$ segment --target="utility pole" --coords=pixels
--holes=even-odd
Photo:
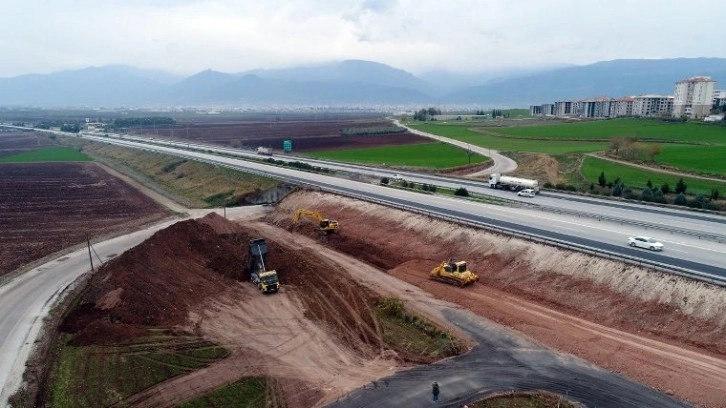
[[[90,263],[91,267],[91,271],[94,271],[93,261],[91,252],[90,239],[88,233],[87,234],[87,243],[89,258]]]

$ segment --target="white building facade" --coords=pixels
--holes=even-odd
[[[713,104],[715,82],[710,77],[700,76],[696,76],[680,81],[676,83],[675,90],[672,115],[676,117],[703,118],[709,115]]]

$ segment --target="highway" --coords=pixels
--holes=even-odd
[[[545,194],[532,199],[518,198],[512,192],[493,190],[478,182],[406,173],[406,177],[439,185],[464,186],[518,202],[517,206],[490,205],[451,197],[418,193],[379,185],[377,181],[366,183],[332,176],[301,171],[217,154],[122,139],[83,135],[86,139],[174,155],[283,179],[290,182],[310,185],[334,192],[361,197],[440,216],[574,245],[598,252],[606,253],[615,258],[636,258],[648,263],[683,269],[698,274],[726,279],[726,266],[724,261],[726,252],[726,240],[703,238],[707,235],[723,236],[725,217],[683,211],[609,202],[587,198],[567,199],[555,194]],[[650,234],[665,244],[666,248],[661,254],[627,247],[628,235]],[[553,207],[547,211],[537,207],[544,205]],[[381,174],[381,170],[368,168],[370,172]]]
[[[122,139],[84,135],[87,139],[193,159],[254,173],[273,176],[291,182],[315,186],[330,191],[360,197],[403,208],[539,239],[554,240],[616,257],[627,257],[712,276],[726,278],[725,262],[726,244],[715,239],[704,239],[693,232],[700,230],[718,233],[723,230],[724,218],[705,214],[694,214],[670,210],[657,210],[626,204],[600,203],[596,200],[566,199],[554,194],[534,198],[539,203],[559,207],[561,211],[539,209],[528,204],[532,201],[519,200],[510,192],[492,191],[484,186],[470,185],[472,189],[476,188],[521,202],[515,207],[485,204],[451,197],[425,194],[382,186],[376,182],[366,183],[325,175],[300,171],[217,154]],[[0,287],[0,377],[0,404],[4,404],[11,393],[17,388],[24,365],[40,326],[40,322],[56,298],[86,269],[87,253],[82,249],[23,274]],[[667,247],[662,254],[629,248],[626,244],[628,235],[643,234],[642,220],[647,212],[653,216],[652,222],[660,227],[661,234],[657,236]],[[103,259],[108,259],[135,245],[165,225],[155,227],[99,244],[94,248]],[[593,206],[593,211],[624,216],[623,220],[608,220],[586,215],[578,216],[561,210]],[[405,177],[424,177],[457,186],[476,182],[410,174]],[[369,168],[365,171],[382,173],[386,170]]]
[[[408,181],[429,184],[452,189],[464,187],[473,194],[496,197],[549,213],[568,213],[578,218],[589,217],[601,220],[605,219],[622,224],[627,223],[641,227],[639,234],[654,234],[678,232],[707,240],[726,242],[726,217],[704,213],[601,199],[594,197],[548,192],[541,193],[534,199],[519,197],[511,191],[492,190],[486,182],[462,178],[446,177],[413,172],[399,171],[375,167],[312,159],[297,156],[277,155],[273,159],[288,162],[298,161],[337,171],[358,174],[378,179],[398,174]],[[231,156],[257,160],[265,158],[251,151],[211,145],[172,140],[114,134],[108,137],[129,141],[134,141],[203,152],[213,152]],[[95,135],[87,134],[83,137],[91,137]]]

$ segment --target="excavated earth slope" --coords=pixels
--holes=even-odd
[[[149,328],[167,327],[170,333],[194,334],[225,346],[231,353],[230,357],[191,374],[171,379],[120,402],[120,406],[170,406],[248,376],[267,375],[289,406],[314,406],[324,399],[330,400],[387,374],[398,367],[430,362],[434,359],[411,354],[405,350],[391,349],[385,344],[374,313],[379,295],[357,283],[334,264],[311,253],[268,240],[268,263],[279,271],[282,290],[276,295],[264,296],[246,281],[247,243],[260,235],[243,223],[235,224],[213,213],[203,219],[179,222],[162,231],[105,265],[94,277],[82,301],[62,323],[61,330],[75,334],[72,345],[115,344],[144,336]]]
[[[726,294],[723,289],[620,263],[470,228],[464,228],[442,221],[373,204],[316,192],[298,192],[286,198],[266,220],[270,223],[317,238],[328,246],[374,265],[445,300],[458,304],[478,314],[521,332],[548,346],[576,355],[608,369],[690,401],[716,407],[726,407]],[[428,273],[434,265],[450,257],[465,259],[480,276],[480,282],[462,290],[428,280]],[[313,223],[291,225],[290,216],[297,207],[314,209],[342,224],[340,234],[321,237]]]

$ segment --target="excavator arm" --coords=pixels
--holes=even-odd
[[[316,211],[304,209],[298,209],[293,216],[292,221],[294,225],[299,222],[300,218],[307,217],[312,219],[318,222],[321,231],[328,232],[334,232],[338,230],[339,226],[338,222],[335,220],[331,220],[324,218],[321,214]]]

